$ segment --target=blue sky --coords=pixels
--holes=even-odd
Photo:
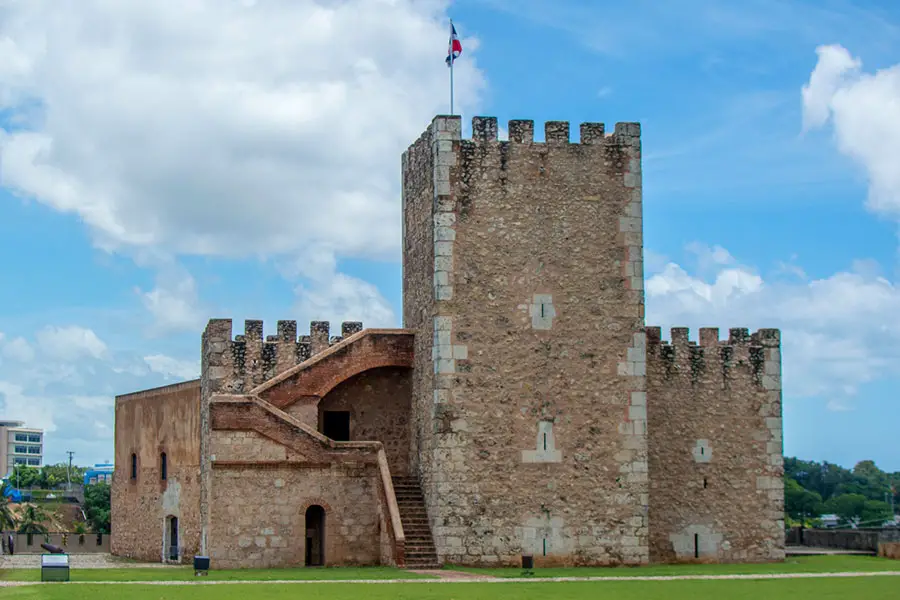
[[[112,458],[113,395],[182,380],[199,372],[199,335],[208,317],[249,318],[265,318],[267,335],[279,319],[359,319],[372,326],[400,325],[399,154],[448,105],[447,18],[453,17],[465,48],[456,68],[456,106],[466,123],[476,113],[514,119],[642,122],[648,325],[779,327],[784,331],[785,454],[849,465],[869,457],[888,470],[900,469],[889,442],[900,414],[896,398],[899,359],[898,221],[900,210],[900,120],[900,9],[891,3],[771,1],[585,2],[574,0],[345,2],[337,9],[284,0],[199,2],[189,15],[177,7],[125,1],[112,8],[93,0],[49,14],[44,0],[14,0],[0,7],[0,252],[7,257],[0,275],[0,415],[47,428],[47,460],[63,460],[68,449],[84,464]]]

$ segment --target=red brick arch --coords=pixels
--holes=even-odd
[[[385,367],[401,367],[412,368],[414,335],[406,330],[364,330],[360,337],[354,337],[336,345],[307,361],[291,369],[253,390],[260,398],[282,410],[303,398],[321,398],[341,383],[365,371]]]

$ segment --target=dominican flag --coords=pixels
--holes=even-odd
[[[462,51],[462,47],[456,32],[455,26],[451,23],[451,32],[448,49],[448,54],[445,60],[449,68],[453,63],[453,61],[459,57]]]

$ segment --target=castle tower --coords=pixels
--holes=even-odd
[[[535,142],[533,121],[509,121],[509,141],[499,141],[496,118],[473,118],[473,139],[461,139],[460,117],[438,116],[403,156],[403,326],[416,331],[410,465],[420,478],[440,560],[457,564],[518,563],[520,553],[533,554],[537,564],[638,564],[648,562],[648,452],[646,432],[646,348],[643,293],[640,125],[620,122],[608,135],[600,123],[581,124],[579,143],[571,143],[568,122],[546,122],[544,142]]]

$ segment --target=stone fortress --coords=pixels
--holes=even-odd
[[[364,329],[359,322],[343,322],[339,336],[332,336],[327,322],[312,322],[309,334],[298,337],[296,321],[278,321],[276,334],[265,336],[262,321],[245,321],[243,334],[234,336],[231,319],[212,319],[202,335],[200,379],[116,397],[115,416],[116,471],[112,491],[113,554],[137,559],[185,562],[198,554],[210,557],[213,568],[380,564],[416,568],[441,565],[520,565],[523,553],[534,556],[535,565],[608,565],[692,561],[732,562],[780,560],[784,558],[780,331],[733,328],[722,341],[716,328],[701,329],[695,342],[686,328],[673,328],[669,342],[644,322],[641,143],[638,123],[618,123],[610,133],[599,122],[580,125],[580,143],[571,143],[568,122],[547,122],[544,142],[535,142],[533,121],[510,121],[508,141],[499,141],[496,118],[474,117],[472,139],[461,139],[461,118],[439,115],[402,156],[403,329]]]

